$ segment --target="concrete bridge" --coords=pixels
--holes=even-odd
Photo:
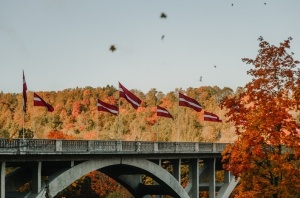
[[[49,181],[47,187],[52,197],[81,177],[94,170],[98,170],[112,178],[118,182],[128,190],[134,197],[139,198],[146,197],[149,195],[169,195],[173,197],[188,198],[199,198],[199,191],[208,191],[211,198],[224,198],[229,196],[237,183],[231,173],[222,169],[221,160],[221,153],[227,144],[221,143],[187,142],[155,142],[133,141],[60,140],[38,139],[0,139],[1,187],[1,198],[18,197],[38,198],[45,197],[45,189],[46,185],[42,178],[48,177]],[[189,169],[189,184],[184,188],[181,184],[181,167],[186,164]],[[29,182],[28,177],[32,182],[32,191],[27,193],[18,193],[16,190],[24,183]],[[146,185],[141,182],[141,177],[144,175],[149,176],[155,181],[155,185]],[[216,182],[216,171],[224,171],[224,180],[221,182]],[[13,173],[5,175],[5,171],[7,167],[19,167]],[[171,166],[171,172],[169,172],[162,167],[162,164],[167,164]]]

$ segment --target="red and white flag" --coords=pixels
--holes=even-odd
[[[170,118],[174,119],[173,118],[173,117],[166,109],[159,106],[157,106],[157,116],[165,117]]]
[[[220,119],[217,115],[204,111],[204,121],[220,122],[222,122],[222,120],[220,120]]]
[[[53,112],[54,110],[54,109],[51,105],[47,103],[39,96],[35,93],[34,94],[34,106],[43,106],[47,107],[47,108],[49,112]]]
[[[98,99],[97,105],[98,109],[98,111],[103,111],[108,112],[114,115],[118,115],[118,107],[104,102]]]
[[[200,112],[202,109],[202,107],[196,100],[184,95],[180,93],[179,94],[179,106],[184,106],[189,107],[193,109],[198,112]]]
[[[24,69],[23,72],[23,111],[26,113],[27,104],[26,106],[27,100],[27,92],[26,94],[27,89],[27,85],[25,80]]]
[[[119,93],[120,97],[122,97],[126,99],[133,107],[133,108],[137,109],[141,103],[142,101],[136,96],[128,90],[119,82]]]

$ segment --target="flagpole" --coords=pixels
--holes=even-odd
[[[33,127],[34,125],[33,129],[35,134],[36,134],[37,126],[37,121],[36,117],[35,117],[34,122],[34,123]],[[36,109],[35,111],[36,108],[33,107],[33,113],[31,117],[32,117],[33,120],[34,116],[35,116],[36,116],[36,112],[35,113]],[[45,138],[44,135],[43,133],[43,138]]]
[[[24,116],[25,117],[26,106],[24,97],[24,70],[22,70],[22,76],[23,74],[22,83],[22,99],[23,103],[22,112],[22,139],[24,143],[24,132],[25,120]]]
[[[158,108],[157,102],[157,98],[155,95],[155,99],[156,113],[157,118],[156,129],[156,140],[158,143],[158,127],[159,117],[157,115],[157,110],[158,112],[157,108]]]
[[[55,119],[54,121],[55,117],[54,112],[50,112],[52,113],[52,123],[54,123]],[[47,114],[49,112],[48,107],[49,106],[46,106]],[[45,93],[44,91],[43,94],[43,98],[46,98]],[[50,102],[50,98],[48,97],[47,96],[47,101]],[[48,94],[48,96],[49,96],[49,95]],[[54,124],[54,126],[55,126],[55,125]]]
[[[24,143],[24,128],[25,122],[24,115],[25,117],[24,109],[22,115],[23,119],[23,123],[22,128],[23,126],[22,133],[22,139]],[[24,103],[24,99],[23,102]],[[23,105],[24,105],[25,104],[23,104]]]
[[[156,130],[156,139],[158,143],[158,128],[159,122],[159,118],[157,117]]]
[[[205,127],[205,121],[203,120],[202,135],[203,135],[206,125]]]
[[[96,115],[97,119],[96,117],[97,121],[97,125],[96,127],[97,133],[97,138],[96,138],[98,141],[99,137],[99,119],[98,115],[99,117],[98,108],[98,98],[97,100],[96,103],[97,101],[96,110],[97,111]]]
[[[126,100],[131,104],[133,108],[137,110],[139,106],[142,102],[136,95],[128,90],[119,82],[119,109],[120,107],[120,97],[122,97]],[[121,135],[122,138],[123,133],[122,129],[120,133]],[[122,89],[122,94],[120,94],[121,92]],[[118,117],[120,118],[120,116]],[[119,120],[120,123],[120,119]]]
[[[180,122],[179,115],[179,100],[178,102],[178,106],[177,110],[178,118],[178,124],[177,137],[177,142],[179,142],[180,138],[180,127],[179,129],[180,125],[179,120]],[[178,94],[178,101],[179,99],[179,92]]]
[[[120,88],[119,86],[119,91],[118,106],[118,114],[117,129],[116,136],[118,135],[119,137],[119,129],[120,115]],[[117,141],[117,137],[116,138]]]
[[[205,129],[206,125],[205,127],[205,122],[204,118],[205,114],[205,111],[203,111],[203,126],[201,130],[202,136]]]
[[[155,101],[156,111],[157,120],[156,127],[156,140],[158,143],[158,131],[159,117],[157,116],[157,112],[158,104],[157,106],[158,100],[157,102],[157,97],[155,97]]]

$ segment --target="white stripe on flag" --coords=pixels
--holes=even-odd
[[[98,106],[103,107],[105,109],[106,109],[111,112],[117,114],[119,112],[112,109],[110,109],[104,106],[99,103],[98,102]]]
[[[139,107],[139,103],[138,103],[134,100],[132,99],[125,93],[126,98],[133,103],[138,107]]]
[[[218,119],[218,117],[216,116],[208,115],[204,115],[204,117],[209,118]]]
[[[165,110],[159,109],[157,109],[157,112],[168,114],[169,114],[169,112]]]
[[[182,101],[187,103],[191,105],[192,106],[202,109],[202,107],[197,104],[194,103],[186,100],[183,98],[179,98],[179,101]]]
[[[34,101],[40,101],[41,103],[42,100],[40,98],[36,97],[34,97]]]

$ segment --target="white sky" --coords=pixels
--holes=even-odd
[[[295,53],[294,58],[300,60],[300,0],[185,0],[68,0],[0,0],[0,91],[18,93],[22,91],[22,69],[24,69],[28,90],[35,91],[57,91],[69,88],[84,87],[88,86],[95,87],[110,85],[117,87],[119,80],[128,90],[137,89],[146,93],[153,87],[165,94],[178,88],[209,86],[229,87],[234,90],[239,86],[243,86],[252,79],[245,73],[250,67],[241,61],[242,58],[255,58],[258,50],[258,37],[263,36],[265,40],[272,44],[277,45],[289,37],[293,37],[290,50]],[[118,49],[113,53],[108,49],[113,43]],[[159,18],[162,12],[166,13],[167,19]],[[164,40],[160,40],[162,35],[166,35]],[[202,75],[202,82],[198,81]]]

